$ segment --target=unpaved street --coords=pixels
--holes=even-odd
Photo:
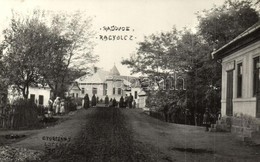
[[[260,161],[260,146],[250,146],[238,141],[233,135],[229,133],[211,132],[205,132],[205,128],[192,126],[182,125],[162,122],[147,115],[140,110],[136,109],[126,109],[122,111],[127,118],[127,122],[131,125],[129,126],[134,133],[134,139],[151,146],[157,148],[162,155],[162,159],[169,161],[183,161],[188,162],[192,161],[201,162],[206,161],[204,162],[212,161],[221,162],[225,161],[230,162],[252,162],[256,162]]]
[[[41,161],[69,161],[85,162],[88,161],[98,162],[147,161],[157,161],[168,162],[172,161],[181,162],[191,162],[189,161],[204,162],[212,161],[221,162],[255,162],[260,161],[260,146],[253,146],[240,142],[230,133],[219,133],[205,132],[203,127],[189,126],[163,122],[149,116],[140,109],[127,109],[109,108],[94,108],[77,110],[74,114],[68,115],[66,120],[56,126],[41,130],[25,131],[19,133],[27,133],[28,137],[18,142],[11,144],[12,147],[44,151],[45,155],[41,157]],[[46,149],[46,144],[50,145],[50,149]],[[69,142],[67,137],[72,138]]]

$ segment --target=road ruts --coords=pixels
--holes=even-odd
[[[46,156],[45,161],[62,161],[93,162],[122,162],[155,161],[155,160],[151,158],[149,151],[145,150],[144,146],[137,142],[133,140],[133,136],[130,130],[126,127],[126,123],[125,116],[122,114],[120,109],[114,108],[92,108],[92,113],[87,116],[88,121],[84,130],[82,130],[82,136],[77,139],[75,144],[69,147],[65,148],[59,148],[54,152],[50,155]]]

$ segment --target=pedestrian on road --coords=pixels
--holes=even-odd
[[[91,104],[92,102],[92,107],[95,107],[96,105],[96,98],[95,94],[93,94]]]
[[[117,107],[117,102],[115,98],[114,98],[112,102],[113,102],[113,107]]]
[[[206,131],[209,131],[210,123],[211,125],[210,120],[210,116],[208,108],[206,108],[206,110],[203,116],[203,125],[205,125],[206,129]]]
[[[54,105],[55,109],[55,114],[59,114],[60,112],[60,104],[61,100],[60,102],[60,97],[56,97],[56,98],[53,105]]]
[[[53,112],[53,102],[51,98],[49,98],[48,103],[48,114],[52,114],[50,113]]]
[[[85,94],[84,98],[84,102],[83,107],[84,108],[86,109],[90,107],[90,103],[88,94]]]
[[[124,99],[122,95],[119,102],[119,107],[122,108],[124,107]]]
[[[109,99],[108,95],[106,95],[105,100],[105,106],[108,107],[109,105]]]
[[[131,93],[130,92],[129,100],[128,98],[129,105],[128,103],[130,109],[131,107],[132,109],[133,97]]]
[[[65,112],[65,100],[63,99],[61,99],[60,108],[60,113],[62,116]]]
[[[125,98],[125,106],[127,109],[128,105],[128,101],[129,103],[128,99],[128,95],[126,93]]]

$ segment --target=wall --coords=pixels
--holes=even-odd
[[[221,109],[222,115],[226,115],[226,96],[227,76],[227,72],[225,71],[232,69],[232,64],[234,64],[233,79],[233,114],[236,113],[241,113],[253,116],[255,117],[256,113],[256,100],[254,96],[253,98],[253,58],[257,56],[260,56],[260,41],[258,41],[222,59],[222,90],[221,97],[222,95],[221,104]],[[237,97],[237,67],[236,67],[238,63],[242,63],[243,64],[242,77],[242,97],[240,98]],[[235,65],[234,63],[235,60]]]
[[[29,94],[28,98],[30,98],[30,95],[33,94],[35,95],[35,99],[37,99],[36,105],[37,104],[39,103],[39,95],[43,95],[43,104],[44,106],[48,106],[48,101],[50,97],[50,89],[48,88],[34,88],[30,87],[29,90]]]

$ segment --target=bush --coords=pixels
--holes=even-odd
[[[23,99],[16,99],[18,100],[14,101],[13,105],[10,105],[10,110],[8,111],[12,112],[8,115],[10,115],[9,120],[11,120],[10,123],[10,127],[15,129],[20,128],[27,128],[38,127],[39,125],[39,121],[38,116],[42,114],[43,112],[43,107],[40,107],[38,106],[33,102],[29,100]]]
[[[65,98],[65,100],[66,104],[65,109],[67,112],[72,111],[73,111],[77,110],[77,106],[79,102],[79,100],[71,98],[72,97],[69,97]]]

